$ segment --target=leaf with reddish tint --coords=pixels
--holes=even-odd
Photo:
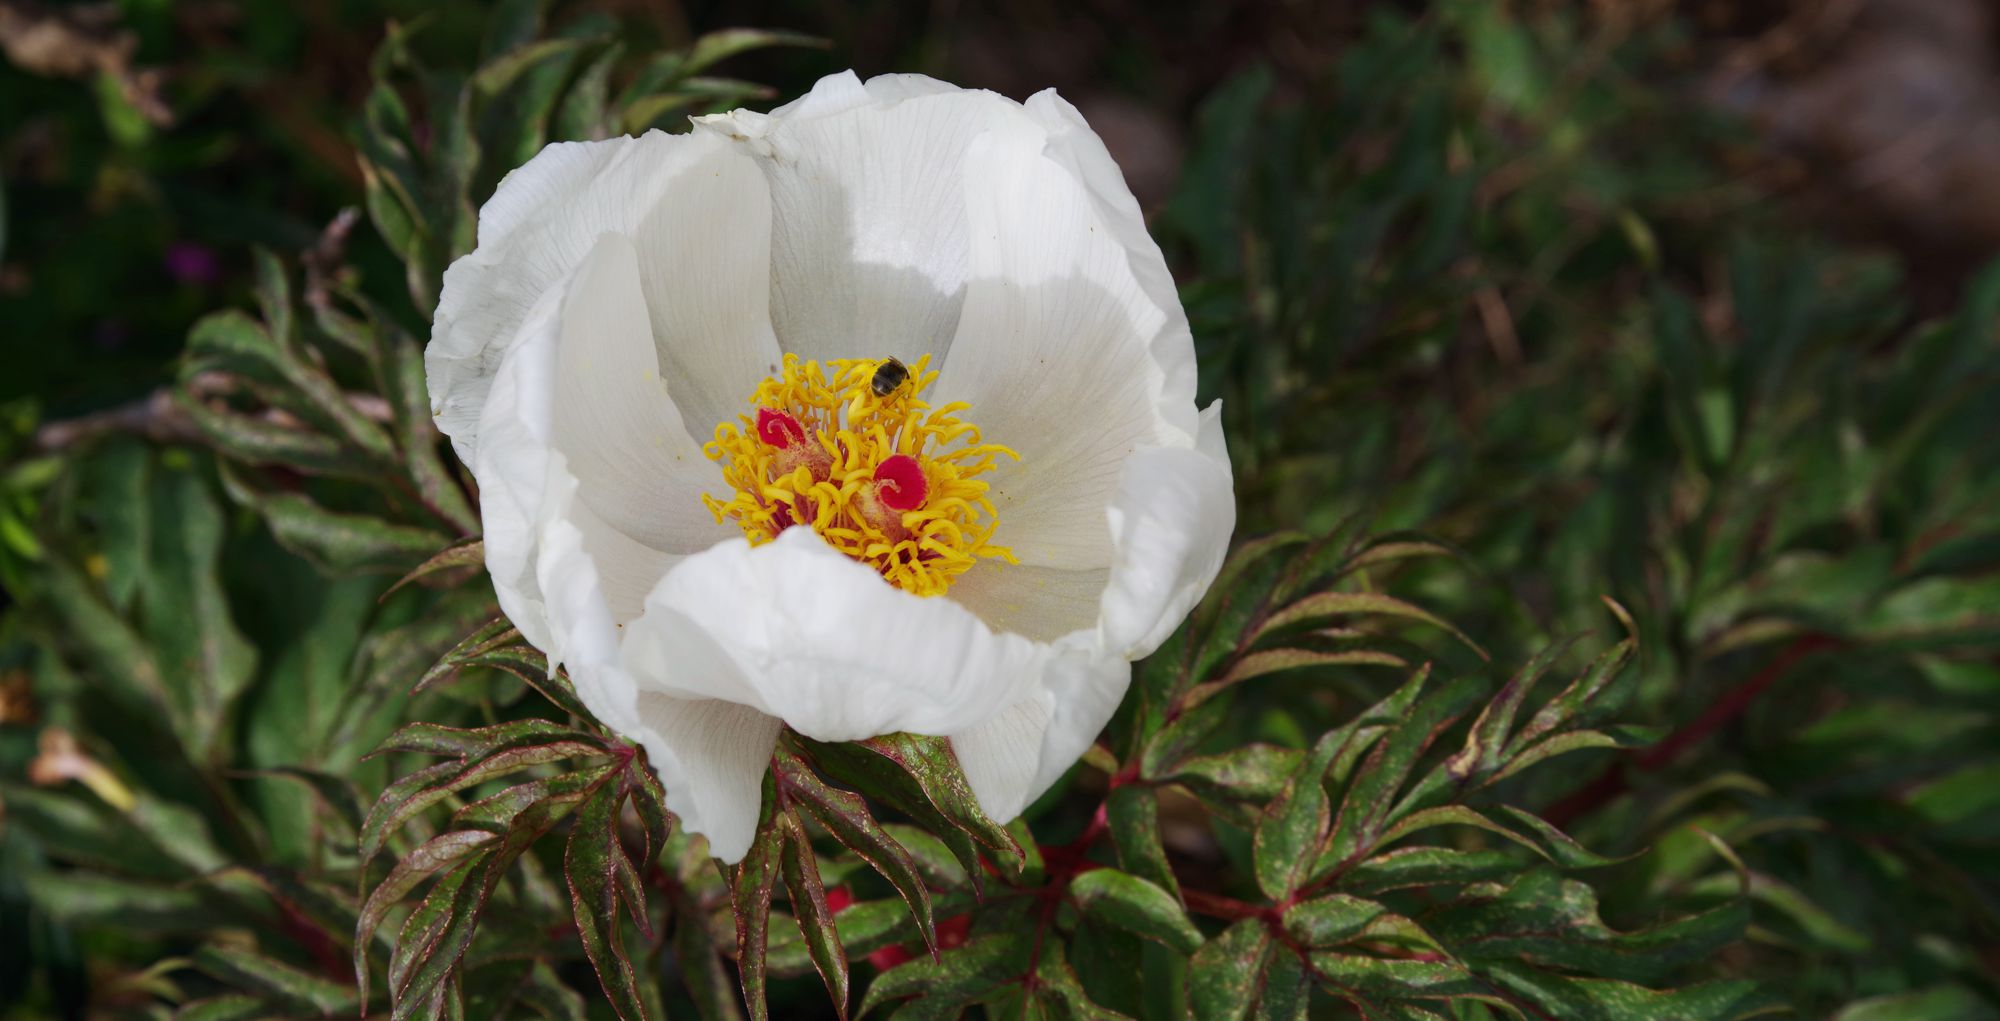
[[[1279,948],[1269,955],[1264,968],[1257,1011],[1258,1021],[1306,1021],[1311,997],[1311,974],[1304,961],[1296,954]]]
[[[354,988],[344,983],[337,983],[268,957],[254,950],[238,946],[210,945],[196,950],[192,961],[201,971],[241,989],[254,990],[285,1005],[297,1013],[329,1017],[354,1014],[360,1005]]]
[[[607,753],[601,745],[572,740],[557,740],[552,743],[506,748],[469,762],[450,761],[422,770],[393,785],[376,804],[364,824],[360,849],[363,860],[370,859],[379,851],[388,834],[425,809],[464,788],[529,767],[569,759],[601,757]]]
[[[414,887],[438,870],[458,864],[471,855],[482,853],[498,840],[498,834],[482,831],[462,831],[446,833],[425,842],[403,858],[371,894],[362,908],[354,934],[356,984],[365,999],[369,989],[369,953],[375,931],[389,911]]]
[[[1445,999],[1459,996],[1489,994],[1489,989],[1459,962],[1378,957],[1349,953],[1316,953],[1311,956],[1312,968],[1335,995],[1347,998],[1352,994],[1396,1000]]]
[[[768,1014],[766,986],[766,956],[773,889],[780,873],[783,835],[777,823],[778,799],[774,774],[767,770],[763,783],[762,810],[753,842],[742,860],[726,868],[738,946],[737,964],[744,997],[753,1021],[766,1021]]]
[[[1636,651],[1636,642],[1628,638],[1599,655],[1571,684],[1551,700],[1514,734],[1501,754],[1503,759],[1511,759],[1543,736],[1578,722],[1587,723],[1596,717],[1602,706],[1598,699],[1622,672]]]
[[[1004,829],[992,822],[980,809],[946,742],[940,739],[898,734],[862,742],[822,743],[801,739],[800,743],[820,769],[839,782],[865,791],[906,815],[947,843],[976,885],[980,881],[980,849],[992,855],[1005,871],[1018,871],[1023,860],[1022,851]]]
[[[951,890],[966,886],[969,878],[964,867],[947,844],[936,836],[915,826],[902,823],[884,823],[883,831],[908,853],[925,882],[934,889]]]
[[[609,1003],[623,1021],[638,1021],[648,1016],[636,987],[634,970],[624,948],[619,925],[619,898],[632,898],[636,891],[621,888],[616,875],[631,868],[617,834],[618,811],[624,792],[620,784],[605,781],[581,805],[565,851],[563,868],[568,884],[577,932]],[[634,913],[643,921],[643,893],[639,893]]]
[[[499,879],[524,851],[574,810],[586,794],[576,793],[545,799],[520,813],[497,847],[452,869],[406,922],[391,962],[390,975],[392,1014],[397,1019],[419,1016],[455,973],[469,945],[481,914]],[[440,894],[449,892],[449,898],[440,902]]]
[[[1483,685],[1476,676],[1455,679],[1420,701],[1385,735],[1357,770],[1341,802],[1332,833],[1328,854],[1339,861],[1349,861],[1372,845],[1399,810],[1408,811],[1409,801],[1397,796],[1416,762],[1441,734],[1479,699]]]
[[[567,678],[552,671],[548,657],[542,652],[522,643],[520,634],[503,617],[489,622],[468,635],[436,659],[410,688],[412,694],[453,682],[468,667],[486,667],[508,673],[533,688],[566,714],[585,720],[595,719],[579,700]]]
[[[1658,1019],[1698,1018],[1728,1021],[1773,1013],[1786,1006],[1775,994],[1747,981],[1710,982],[1661,992],[1623,981],[1567,976],[1509,963],[1496,963],[1484,969],[1496,988],[1528,1002],[1546,1016],[1560,1018],[1588,1018],[1606,1021],[1654,1021]]]
[[[1387,910],[1380,904],[1343,894],[1332,894],[1292,905],[1283,911],[1282,922],[1288,934],[1302,945],[1310,947],[1330,946],[1361,932]]]
[[[649,866],[662,854],[671,835],[674,818],[664,805],[664,792],[656,776],[640,759],[626,765],[626,778],[632,805],[640,823],[640,832],[646,841],[639,860],[640,865]]]
[[[1011,932],[980,937],[941,953],[937,960],[919,957],[882,972],[868,988],[858,1012],[862,1015],[890,1002],[920,995],[926,1008],[951,1016],[971,1003],[1017,983],[1029,971],[1034,941],[1030,934]]]
[[[1450,775],[1461,782],[1483,779],[1498,770],[1504,761],[1503,754],[1518,710],[1528,694],[1554,661],[1567,651],[1569,642],[1559,642],[1545,649],[1525,665],[1491,698],[1470,729],[1463,748],[1446,763]]]
[[[451,816],[450,825],[455,829],[472,829],[504,833],[518,814],[537,802],[553,797],[562,796],[596,786],[614,766],[603,765],[521,783],[464,806]]]
[[[449,547],[433,555],[404,575],[382,594],[384,598],[411,583],[442,571],[484,566],[484,539],[475,538]]]
[[[1279,648],[1252,652],[1235,661],[1221,678],[1198,685],[1190,691],[1186,701],[1187,706],[1197,704],[1237,684],[1276,673],[1316,667],[1367,665],[1407,669],[1409,664],[1401,657],[1380,650],[1356,649],[1334,651],[1290,648]]]
[[[1032,1006],[1040,1010],[1042,1016],[1055,1021],[1117,1021],[1127,1016],[1099,1005],[1090,999],[1075,971],[1065,958],[1061,941],[1049,940],[1043,947],[1034,972],[1035,981],[1032,993]]]
[[[705,921],[696,913],[683,911],[677,915],[674,924],[673,951],[679,965],[681,978],[703,1021],[739,1021],[742,1017],[741,1001],[728,975],[721,951]]]
[[[1188,986],[1189,1010],[1195,1021],[1237,1021],[1249,1017],[1257,1001],[1266,963],[1274,948],[1268,931],[1261,919],[1249,918],[1237,922],[1196,951],[1190,963]]]
[[[1277,796],[1284,788],[1288,778],[1297,767],[1303,753],[1297,750],[1266,744],[1249,744],[1226,752],[1190,758],[1182,761],[1175,772],[1160,779],[1181,785],[1204,800],[1262,804]]]
[[[408,724],[384,739],[372,754],[395,752],[471,758],[510,748],[564,740],[592,741],[592,735],[542,719],[527,719],[482,728],[464,729],[423,722]]]
[[[828,786],[793,754],[781,750],[773,765],[790,798],[841,843],[851,849],[893,885],[906,901],[928,947],[935,948],[936,941],[930,896],[916,859],[876,821],[862,796]]]
[[[1070,884],[1069,893],[1086,916],[1164,944],[1183,954],[1191,954],[1203,945],[1203,937],[1173,894],[1150,881],[1115,869],[1098,868],[1076,877]]]
[[[795,918],[809,955],[827,987],[837,1014],[845,1020],[849,998],[849,973],[848,962],[821,879],[818,860],[804,826],[795,813],[789,810],[777,817],[783,839],[781,858],[782,872]]]
[[[1411,887],[1445,884],[1461,885],[1506,875],[1519,870],[1522,858],[1500,850],[1463,851],[1453,848],[1424,846],[1397,849],[1375,855],[1351,868],[1342,878],[1340,887],[1358,893],[1374,893]]]
[[[1305,596],[1269,616],[1254,634],[1258,638],[1295,625],[1355,614],[1399,617],[1419,621],[1444,631],[1458,640],[1482,659],[1489,658],[1483,649],[1468,636],[1450,623],[1415,605],[1380,593],[1368,592],[1323,592]]]
[[[1331,822],[1329,800],[1320,779],[1334,759],[1355,740],[1358,728],[1352,724],[1322,736],[1307,756],[1300,761],[1283,791],[1267,805],[1256,827],[1253,840],[1253,863],[1259,886],[1270,898],[1281,899],[1298,887],[1322,844]]]
[[[1181,897],[1179,885],[1167,857],[1159,823],[1157,790],[1149,786],[1128,784],[1114,789],[1105,800],[1106,822],[1122,868],[1127,872],[1146,880],[1166,891],[1178,902]]]

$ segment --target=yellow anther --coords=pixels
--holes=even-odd
[[[726,500],[704,494],[703,501],[719,521],[734,520],[754,545],[766,542],[791,525],[809,526],[834,548],[876,569],[891,583],[921,596],[937,595],[982,558],[1016,562],[1010,549],[990,543],[998,522],[986,483],[976,478],[994,469],[996,457],[1019,457],[1005,446],[981,443],[979,428],[957,417],[970,408],[959,402],[932,409],[920,396],[936,378],[927,355],[908,367],[908,381],[879,396],[872,386],[883,359],[806,361],[787,354],[780,375],[763,381],[749,400],[752,413],[718,425],[705,449],[734,491]]]

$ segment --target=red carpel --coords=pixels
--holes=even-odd
[[[794,416],[785,411],[761,406],[757,410],[756,427],[759,438],[772,447],[783,449],[804,441],[806,434],[804,428]]]
[[[877,493],[883,505],[896,512],[912,511],[922,506],[927,498],[929,486],[921,465],[916,458],[905,454],[897,454],[886,459],[877,466],[873,477],[878,486]]]

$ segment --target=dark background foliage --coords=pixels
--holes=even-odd
[[[0,2],[0,310],[8,369],[0,379],[0,1016],[353,1016],[360,1004],[408,1012],[611,1017],[628,948],[630,999],[655,1016],[731,1016],[760,966],[730,914],[772,903],[767,994],[779,1017],[826,1014],[830,932],[847,946],[855,1006],[992,1013],[1373,1017],[1739,1017],[1780,1004],[1805,1017],[1954,1021],[2000,1017],[2000,305],[1999,19],[1973,0],[1764,3],[888,3],[559,3],[537,45],[532,3]],[[1016,96],[1057,86],[1112,145],[1179,277],[1202,356],[1203,394],[1226,399],[1241,502],[1243,557],[1176,641],[1146,665],[1103,746],[1009,833],[969,813],[922,744],[830,748],[788,741],[769,795],[770,856],[725,874],[659,826],[629,749],[571,717],[468,570],[476,519],[427,426],[416,364],[436,275],[499,174],[548,138],[673,125],[688,112],[786,97],[842,67],[923,71]],[[1371,848],[1423,812],[1452,827],[1396,858]],[[439,886],[363,899],[428,847]],[[428,916],[465,957],[409,950]],[[1567,733],[1570,753],[1513,773],[1516,758]],[[617,923],[625,876],[641,882],[638,929]],[[457,889],[495,897],[475,940]],[[1502,682],[1545,658],[1552,678],[1532,692]],[[1633,665],[1588,672],[1631,631]],[[356,995],[352,961],[373,949],[374,989]],[[396,578],[448,547],[420,582],[383,595]],[[801,32],[806,38],[704,35],[741,26]],[[1426,695],[1403,686],[1417,663],[1433,664]]]

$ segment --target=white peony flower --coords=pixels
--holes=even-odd
[[[506,178],[480,214],[477,249],[448,270],[425,362],[436,419],[480,484],[487,559],[502,607],[530,641],[567,669],[583,701],[605,725],[643,744],[681,821],[726,862],[741,859],[753,837],[762,779],[782,724],[817,740],[842,741],[901,731],[948,737],[983,808],[998,821],[1013,818],[1085,752],[1128,688],[1131,662],[1159,646],[1213,581],[1235,521],[1230,470],[1215,406],[1197,411],[1192,340],[1169,273],[1114,162],[1074,108],[1049,90],[1022,103],[909,74],[861,80],[844,72],[769,115],[744,111],[698,119],[693,132],[552,145]]]

